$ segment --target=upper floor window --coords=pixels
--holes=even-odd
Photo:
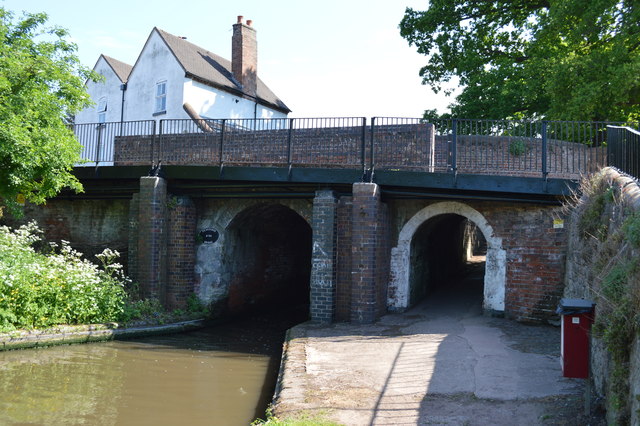
[[[166,112],[166,81],[161,81],[156,84],[155,107],[154,113]]]
[[[99,99],[98,104],[97,113],[98,111],[98,123],[105,123],[106,119],[107,103],[107,97],[103,97]]]

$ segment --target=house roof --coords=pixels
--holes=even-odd
[[[122,83],[126,83],[133,67],[130,65],[113,58],[103,54],[101,56],[105,61],[113,70],[116,75],[121,81]]]
[[[244,92],[240,84],[233,76],[231,69],[231,61],[225,59],[182,38],[173,35],[156,27],[152,31],[157,31],[184,70],[186,76],[193,79],[214,87],[239,94],[243,96],[252,97],[249,93]],[[291,111],[258,77],[256,96],[258,102],[286,113]]]

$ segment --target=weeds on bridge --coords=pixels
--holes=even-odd
[[[617,423],[628,424],[630,395],[629,378],[629,369],[631,349],[634,339],[640,335],[640,213],[627,205],[621,188],[604,173],[599,173],[581,183],[580,194],[576,196],[569,207],[575,212],[584,265],[588,265],[590,280],[589,289],[596,303],[596,321],[594,325],[594,335],[602,340],[611,356],[612,366],[609,376],[608,398],[617,414]]]

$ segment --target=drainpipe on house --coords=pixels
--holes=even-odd
[[[123,83],[122,85],[121,83],[120,90],[122,91],[121,110],[121,114],[120,123],[122,124],[124,121],[124,111],[125,97],[125,93],[127,89],[127,83]]]

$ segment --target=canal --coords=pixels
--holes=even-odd
[[[0,425],[247,425],[257,417],[262,417],[274,391],[285,330],[306,318],[273,313],[256,315],[189,333],[141,338],[133,340],[0,352]]]

